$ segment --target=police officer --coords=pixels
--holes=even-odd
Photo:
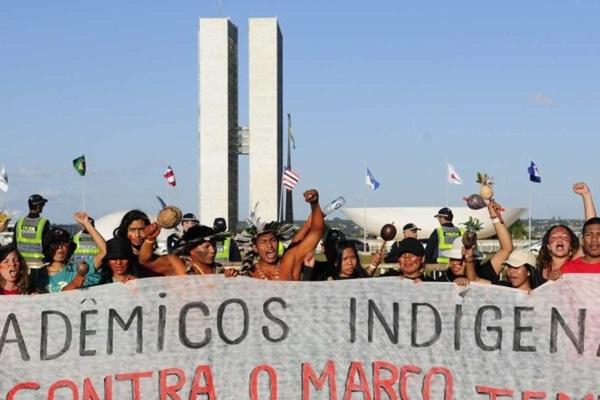
[[[180,233],[176,232],[168,236],[167,241],[167,250],[169,254],[172,254],[179,245],[183,235],[193,226],[199,225],[199,221],[193,213],[185,213],[182,217],[181,226],[182,232]]]
[[[452,222],[453,218],[453,213],[449,208],[445,207],[440,209],[434,217],[437,218],[440,225],[429,237],[425,251],[425,263],[430,264],[448,264],[449,259],[440,255],[441,251],[450,250],[455,239],[462,236],[463,231],[461,228],[454,226]]]
[[[236,243],[231,237],[228,237],[223,239],[216,242],[216,246],[217,252],[215,259],[219,262],[241,262],[241,255]],[[227,229],[227,221],[223,218],[219,217],[214,219],[213,224],[213,228],[216,233],[224,233]]]
[[[43,247],[42,239],[50,228],[50,222],[41,215],[44,207],[48,200],[38,194],[34,194],[29,197],[28,202],[29,212],[27,216],[22,217],[16,222],[15,227],[13,241],[25,259],[29,268],[37,269],[42,266],[43,255],[42,251]]]

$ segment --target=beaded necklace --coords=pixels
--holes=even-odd
[[[279,265],[277,265],[270,277],[265,274],[265,273],[260,266],[260,262],[259,262],[255,264],[257,268],[256,271],[258,272],[259,278],[259,279],[266,280],[279,280]]]

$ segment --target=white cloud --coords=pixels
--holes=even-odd
[[[540,106],[551,107],[556,105],[555,101],[550,97],[542,93],[534,93],[530,95],[529,99],[532,104]]]

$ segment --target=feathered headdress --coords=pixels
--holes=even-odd
[[[256,261],[258,255],[253,248],[254,241],[259,235],[267,233],[272,233],[281,241],[286,241],[292,238],[296,231],[296,227],[292,224],[277,221],[265,222],[256,216],[257,202],[247,220],[248,226],[235,236],[235,240],[240,250],[242,257],[242,271],[246,271],[252,269]]]

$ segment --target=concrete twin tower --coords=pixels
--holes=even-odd
[[[203,224],[212,225],[213,218],[220,217],[226,218],[230,227],[235,228],[238,218],[238,155],[249,155],[249,201],[252,206],[258,203],[257,214],[266,221],[277,220],[281,194],[283,117],[282,112],[282,36],[276,18],[249,18],[249,120],[247,129],[238,125],[238,29],[230,20],[225,18],[201,18],[199,25],[198,47],[199,79],[199,126],[200,172],[199,197],[200,201],[200,218]]]

